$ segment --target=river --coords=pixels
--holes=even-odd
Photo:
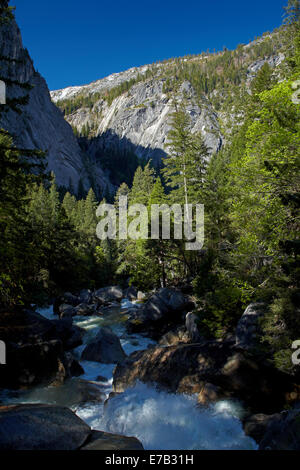
[[[243,414],[243,406],[237,401],[220,401],[209,407],[198,407],[197,402],[197,397],[178,394],[171,394],[158,390],[153,386],[138,383],[123,393],[110,399],[106,405],[101,402],[92,401],[81,404],[76,403],[76,398],[73,394],[77,381],[81,379],[98,382],[96,386],[106,398],[112,390],[112,378],[115,365],[111,364],[101,364],[89,361],[80,361],[85,373],[78,379],[74,379],[59,387],[37,387],[29,391],[2,391],[0,395],[0,402],[9,403],[50,403],[68,406],[81,418],[94,429],[137,437],[147,450],[256,450],[258,446],[254,440],[244,434],[240,419]],[[130,306],[130,301],[123,301],[120,308],[114,308],[102,316],[84,317],[74,317],[74,323],[85,330],[84,344],[72,351],[76,358],[80,359],[81,352],[97,333],[100,326],[110,326],[119,337],[124,351],[129,354],[137,350],[142,350],[155,343],[151,339],[138,335],[127,335],[124,324],[127,317],[124,309]],[[54,319],[52,307],[39,310],[39,313],[49,319]]]

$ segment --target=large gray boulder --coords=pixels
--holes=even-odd
[[[97,312],[97,305],[93,304],[82,303],[75,307],[75,309],[76,315],[81,316],[91,316],[96,314]]]
[[[124,294],[124,298],[125,298],[131,301],[137,299],[138,293],[137,289],[133,286],[131,286],[126,289],[125,288]]]
[[[259,337],[261,333],[260,324],[261,319],[264,317],[267,311],[267,306],[263,303],[251,303],[246,309],[238,323],[236,330],[236,347],[240,349],[246,350],[250,350],[254,348],[259,345]]]
[[[259,446],[259,450],[287,450],[300,451],[300,408],[298,408],[275,415],[270,419],[267,428]]]
[[[65,317],[58,320],[50,320],[55,325],[56,331],[58,338],[62,341],[64,350],[69,351],[81,345],[82,341],[85,331],[81,328],[77,326],[72,324],[72,317]]]
[[[101,304],[118,301],[119,303],[123,297],[123,290],[118,286],[110,286],[103,288],[99,289],[94,293],[93,298],[98,302]]]
[[[67,304],[61,304],[58,309],[59,315],[60,318],[64,318],[76,316],[77,312],[74,306]]]
[[[161,288],[150,297],[146,303],[141,306],[137,311],[132,314],[126,325],[128,332],[132,333],[139,332],[148,332],[146,334],[155,338],[163,335],[169,330],[180,324],[183,319],[184,315],[189,309],[194,307],[193,303],[178,290],[171,288]]]
[[[3,313],[0,317],[0,339],[5,342],[7,353],[7,364],[0,373],[0,387],[7,388],[14,388],[34,386],[40,384],[50,384],[54,382],[61,382],[67,377],[72,376],[72,370],[78,370],[73,359],[71,365],[66,356],[65,351],[68,351],[75,347],[79,346],[82,342],[83,331],[77,327],[72,325],[72,318],[60,320],[49,320],[37,313],[30,310],[18,310],[14,312]]]
[[[105,327],[100,329],[94,341],[87,345],[82,354],[81,358],[84,360],[93,361],[97,362],[110,364],[122,362],[126,357],[126,355],[121,345],[119,338],[113,332],[109,327]]]
[[[68,408],[53,405],[33,404],[26,404],[28,405],[6,406],[0,407],[0,450],[77,450],[86,442],[91,433],[90,427],[78,417]]]
[[[80,303],[84,303],[89,304],[92,298],[92,291],[89,289],[82,289],[79,295]]]

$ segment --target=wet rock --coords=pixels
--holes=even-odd
[[[76,311],[75,315],[82,316],[91,316],[97,313],[97,306],[96,304],[92,304],[82,303],[75,307],[75,311]]]
[[[90,427],[67,408],[52,405],[30,404],[27,405],[8,406],[0,407],[0,450],[75,450],[81,447],[87,440],[91,433]]]
[[[167,288],[162,288],[152,295],[147,302],[143,305],[135,312],[133,312],[126,325],[127,330],[131,333],[140,332],[147,332],[147,335],[156,339],[161,336],[176,325],[182,321],[182,317],[186,312],[193,305],[189,299],[184,296],[181,292],[175,289]]]
[[[230,346],[215,342],[204,345],[198,345],[182,344],[166,347],[157,346],[151,347],[144,351],[138,351],[131,354],[123,363],[118,364],[114,372],[113,385],[114,391],[121,392],[138,381],[146,383],[155,383],[167,390],[174,393],[178,391],[187,393],[189,387],[188,382],[192,384],[193,389],[190,393],[200,392],[203,386],[203,382],[209,382],[212,377],[220,370],[225,363],[230,351]]]
[[[198,403],[201,405],[207,406],[208,405],[224,398],[225,395],[221,388],[215,385],[210,383],[206,383],[203,387],[198,395]]]
[[[88,441],[80,450],[137,450],[143,450],[143,447],[141,443],[137,438],[133,437],[128,437],[120,435],[107,433],[102,431],[93,431]]]
[[[107,287],[99,289],[93,294],[93,298],[100,303],[104,304],[110,302],[117,301],[121,301],[123,297],[123,293],[122,289],[118,286],[109,286],[111,287]]]
[[[174,393],[203,393],[203,401],[209,401],[209,394],[213,395],[211,386],[203,390],[206,384],[213,384],[217,396],[225,396],[229,398],[236,398],[244,401],[253,413],[265,412],[270,413],[283,408],[290,394],[295,393],[294,402],[297,398],[298,385],[293,383],[293,378],[279,371],[264,363],[257,362],[256,358],[248,354],[234,352],[232,342],[208,341],[197,344],[181,344],[163,347],[159,346],[151,347],[144,351],[136,351],[115,368],[113,380],[113,389],[117,392],[121,392],[138,381],[146,383],[155,383],[161,388]]]
[[[70,377],[78,377],[84,374],[84,370],[80,364],[73,356],[71,353],[65,353],[64,358],[64,364],[68,372]]]
[[[138,293],[137,289],[133,286],[131,286],[126,289],[125,288],[124,294],[124,298],[125,298],[131,301],[137,299]]]
[[[105,327],[100,329],[94,341],[87,345],[82,354],[82,359],[85,360],[111,364],[121,362],[127,357],[121,345],[119,338],[112,331],[109,327]]]
[[[79,297],[80,303],[89,304],[91,302],[92,298],[92,291],[88,289],[84,289],[80,291]]]
[[[168,346],[175,345],[181,343],[187,343],[191,340],[190,339],[185,328],[186,327],[180,327],[172,331],[167,332],[159,341],[159,345],[164,345]]]
[[[58,320],[54,320],[50,321],[55,325],[57,335],[62,342],[65,351],[69,351],[81,345],[82,345],[82,341],[85,331],[77,326],[72,324],[72,317],[66,317]]]
[[[97,375],[96,381],[99,382],[104,382],[104,383],[108,382],[108,378],[101,375],[99,375],[98,377]]]
[[[72,306],[68,304],[61,304],[59,307],[59,314],[60,318],[63,318],[76,316],[77,313],[75,307]]]
[[[146,298],[146,294],[141,291],[138,291],[137,296],[137,300],[140,301],[144,301]]]

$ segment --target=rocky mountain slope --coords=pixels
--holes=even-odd
[[[226,141],[234,124],[243,116],[242,110],[243,94],[248,91],[252,80],[265,62],[279,72],[287,45],[281,29],[266,35],[247,45],[238,46],[237,50],[190,56],[130,69],[120,73],[116,73],[87,85],[52,91],[50,96],[46,82],[35,69],[27,50],[23,47],[21,34],[14,20],[10,25],[2,25],[0,29],[0,56],[7,56],[14,60],[8,64],[0,58],[1,75],[11,81],[28,82],[33,88],[26,92],[12,83],[8,86],[8,97],[12,98],[29,93],[29,102],[20,114],[10,111],[0,115],[0,125],[14,136],[15,143],[22,148],[40,148],[47,151],[48,169],[55,173],[58,185],[72,187],[76,191],[81,182],[86,191],[92,185],[99,197],[107,191],[112,192],[122,180],[125,171],[129,180],[136,167],[135,158],[147,160],[152,159],[158,166],[166,153],[167,136],[170,129],[170,116],[176,104],[184,100],[191,119],[192,132],[201,132],[211,153],[218,151]]]
[[[83,86],[71,87],[51,92],[52,100],[65,112],[65,118],[72,126],[76,134],[85,140],[85,148],[90,156],[99,164],[105,166],[104,155],[110,150],[130,150],[141,158],[152,159],[157,163],[165,156],[167,136],[170,126],[170,115],[174,109],[174,104],[184,100],[191,118],[191,127],[193,132],[201,132],[211,153],[219,151],[231,129],[233,123],[242,117],[241,108],[243,93],[248,92],[252,80],[266,61],[274,69],[279,69],[284,59],[286,45],[281,29],[271,34],[267,34],[247,45],[241,45],[234,51],[225,50],[221,52],[168,60],[161,63],[130,69]]]
[[[0,56],[10,58],[11,62],[0,60],[1,79],[7,79],[7,97],[12,98],[29,95],[29,103],[22,108],[23,112],[19,114],[12,110],[0,115],[0,126],[9,132],[14,138],[15,144],[21,148],[35,148],[47,150],[48,169],[55,173],[58,185],[68,186],[72,185],[76,191],[80,179],[87,190],[91,185],[89,173],[93,173],[93,177],[99,187],[104,188],[110,184],[100,167],[91,167],[88,159],[78,144],[71,127],[64,119],[61,111],[55,106],[51,100],[46,82],[35,69],[32,61],[27,51],[23,46],[20,30],[14,20],[9,24],[0,25]],[[28,82],[32,87],[31,91],[25,90],[12,83],[14,81],[24,83]]]

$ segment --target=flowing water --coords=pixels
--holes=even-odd
[[[197,397],[175,394],[171,394],[158,390],[153,386],[138,383],[121,394],[110,399],[104,407],[103,402],[92,401],[78,404],[78,397],[75,391],[78,384],[78,379],[73,379],[60,387],[38,387],[32,390],[17,392],[5,391],[1,393],[0,402],[11,403],[53,403],[68,406],[74,410],[78,416],[88,423],[93,429],[138,437],[146,450],[217,450],[226,449],[230,450],[257,449],[256,443],[244,434],[240,419],[243,413],[243,407],[236,401],[220,401],[209,407],[197,407]],[[94,337],[101,326],[110,326],[119,337],[123,348],[127,355],[134,351],[146,349],[150,344],[155,344],[151,339],[138,335],[127,335],[123,324],[127,317],[124,309],[130,306],[130,302],[123,301],[120,308],[113,308],[103,316],[95,317],[75,317],[73,323],[85,329],[84,344],[73,351],[74,355],[79,359],[83,349]],[[80,361],[85,373],[79,378],[95,382],[105,399],[112,390],[112,377],[115,364],[101,364],[89,361]],[[42,315],[49,319],[54,319],[52,308],[39,310]]]

